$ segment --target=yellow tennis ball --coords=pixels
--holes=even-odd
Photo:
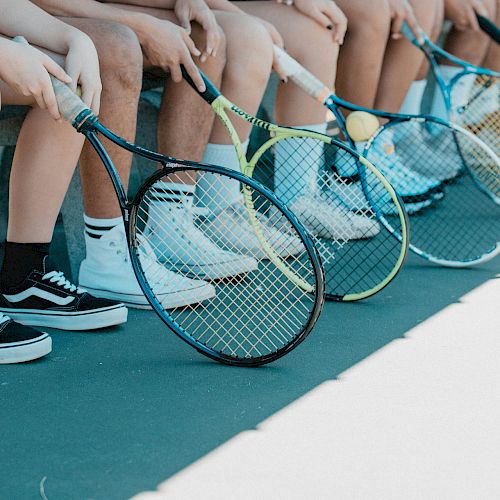
[[[346,120],[346,126],[349,136],[356,142],[368,140],[378,129],[380,125],[376,116],[364,111],[355,111],[348,116]]]

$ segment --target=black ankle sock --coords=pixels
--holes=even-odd
[[[2,290],[19,285],[34,269],[44,272],[44,261],[49,253],[50,243],[19,243],[7,242],[3,245],[5,250],[3,264],[0,273],[0,287]]]

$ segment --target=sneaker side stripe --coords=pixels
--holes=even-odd
[[[74,296],[68,295],[64,297],[59,296],[36,287],[31,287],[17,294],[10,295],[4,294],[3,295],[8,301],[12,303],[16,303],[21,302],[33,296],[37,296],[38,297],[52,302],[60,306],[64,306],[69,304],[76,299]]]

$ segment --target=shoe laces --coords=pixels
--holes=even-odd
[[[117,255],[121,257],[125,263],[129,263],[129,254],[124,235],[122,232],[117,232],[117,237],[109,240],[108,246],[114,250]]]
[[[42,279],[50,282],[72,293],[76,292],[78,294],[83,294],[84,290],[73,284],[65,277],[63,272],[51,271],[43,276]]]
[[[6,322],[11,320],[11,318],[9,316],[5,315],[4,314],[0,312],[0,325]]]

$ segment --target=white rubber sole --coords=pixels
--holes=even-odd
[[[194,290],[180,291],[174,293],[159,295],[157,298],[165,309],[173,309],[179,307],[187,306],[199,303],[205,300],[215,297],[216,293],[215,289],[211,284],[207,284]],[[130,308],[145,310],[152,310],[151,306],[144,295],[130,294],[126,294],[105,290],[97,289],[81,285],[92,295],[96,297],[119,301],[123,303]]]
[[[219,280],[248,273],[258,269],[258,262],[254,259],[250,257],[243,257],[237,261],[239,262],[215,263],[212,265],[208,265],[200,266],[183,264],[177,267],[174,263],[167,261],[159,261],[164,264],[168,264],[174,270],[190,278],[201,280]]]
[[[22,324],[29,326],[53,328],[63,330],[79,331],[99,329],[118,325],[126,322],[128,314],[127,308],[123,305],[119,305],[113,307],[83,312],[46,311],[46,310],[38,312],[35,310],[30,310],[0,309],[12,319]]]
[[[0,344],[0,364],[9,364],[27,362],[40,358],[50,353],[52,349],[52,340],[48,334],[44,333],[41,336],[34,339],[6,344]]]

